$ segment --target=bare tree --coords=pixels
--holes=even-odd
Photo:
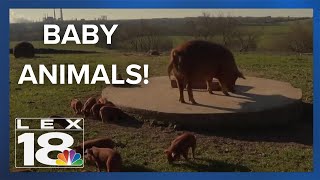
[[[296,23],[291,26],[290,31],[288,34],[287,38],[286,36],[288,46],[291,51],[299,53],[309,53],[313,51],[313,35],[312,22],[302,23],[301,24],[298,20]]]
[[[159,31],[155,28],[147,23],[145,20],[141,20],[139,26],[134,29],[133,27],[128,29],[128,33],[131,32],[131,37],[128,41],[129,43],[129,49],[135,51],[142,51],[146,52],[152,50],[158,50],[156,51],[163,50],[167,50],[172,48],[172,43],[171,39],[161,36]]]
[[[215,25],[214,22],[214,18],[211,14],[207,12],[203,12],[201,16],[195,20],[193,22],[192,20],[187,22],[186,24],[189,34],[195,37],[207,40],[211,37],[215,36],[215,32],[216,32],[214,29]]]
[[[239,51],[242,52],[248,52],[250,50],[256,50],[257,46],[257,40],[260,34],[259,32],[251,32],[247,30],[242,30],[238,28],[237,28],[234,34],[236,40],[238,45],[239,45]]]
[[[223,14],[220,14],[217,19],[217,23],[216,28],[217,31],[222,37],[223,44],[226,46],[230,46],[230,42],[231,44],[235,36],[236,30],[237,32],[237,27],[239,26],[239,22],[233,17],[229,16],[231,15],[225,17]]]

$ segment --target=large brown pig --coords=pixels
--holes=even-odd
[[[85,115],[83,116],[88,117],[90,114],[90,110],[95,103],[96,105],[96,98],[92,97],[90,97],[85,103],[82,110],[80,111]]]
[[[89,149],[93,147],[93,146],[101,148],[114,148],[116,144],[114,141],[109,138],[98,138],[96,139],[88,140],[74,147],[75,151],[78,153],[83,153],[83,150]]]
[[[210,94],[212,94],[211,80],[214,78],[218,79],[223,92],[225,95],[229,95],[227,91],[234,92],[234,88],[236,80],[240,77],[245,79],[242,73],[238,69],[236,64],[232,53],[226,48],[221,45],[206,41],[198,40],[193,40],[185,43],[177,47],[171,51],[171,60],[168,67],[168,71],[169,77],[172,72],[175,77],[179,89],[180,95],[179,101],[185,104],[183,93],[185,83],[188,93],[190,103],[196,104],[196,100],[195,102],[192,91],[192,82],[201,80],[206,81],[207,85],[207,89]]]
[[[75,114],[81,114],[81,111],[83,107],[83,105],[81,101],[77,99],[73,99],[72,101],[71,99],[71,107],[73,110]]]
[[[109,172],[118,172],[121,170],[122,160],[122,159],[119,153],[116,151],[112,149],[108,148],[102,148],[92,147],[91,149],[87,149],[84,158],[86,162],[91,162],[95,163],[96,166],[100,173],[102,170],[102,168],[106,168],[106,171]]]
[[[196,139],[196,138],[193,134],[189,133],[183,133],[183,134],[179,136],[171,142],[171,146],[163,152],[167,153],[166,154],[168,162],[171,163],[176,160],[180,158],[181,154],[186,160],[188,160],[188,156],[189,148],[193,149],[192,150],[192,155],[194,159],[195,157]]]

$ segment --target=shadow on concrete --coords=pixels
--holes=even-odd
[[[240,85],[236,85],[235,92],[236,95],[238,91],[239,92],[243,93],[248,91],[252,89],[254,87],[250,86]]]
[[[198,160],[202,161],[202,163],[196,162],[193,161],[195,160],[186,161],[179,163],[180,164],[176,163],[172,164],[172,166],[182,166],[185,168],[187,168],[194,171],[209,172],[249,172],[251,171],[248,167],[236,164],[233,164],[221,161],[208,159],[204,158],[199,158],[195,159]]]
[[[236,96],[235,96],[230,93],[230,96],[227,96],[223,94],[217,94],[213,92],[212,96],[221,96],[237,98],[248,100],[253,100],[254,98],[254,94],[244,93],[246,92],[253,88],[252,86],[247,86],[237,85],[236,89],[237,88],[235,93],[233,93],[237,95],[241,95],[244,97]],[[197,104],[191,104],[190,102],[186,101],[185,104],[197,106],[209,108],[222,110],[225,111],[230,111],[232,112],[238,110],[236,109],[221,107],[219,107],[206,104],[201,104],[201,102],[199,103],[200,102],[196,100],[197,102]],[[193,91],[200,92],[208,93],[206,89],[193,89]],[[184,91],[187,91],[185,88]]]
[[[198,106],[203,107],[215,109],[226,111],[235,111],[236,109],[221,107],[219,107],[205,104],[201,104],[197,102],[197,104],[192,104],[188,102],[185,103],[185,104],[194,106]]]
[[[240,92],[236,95],[241,95],[242,97],[230,95],[231,96],[226,96],[226,98],[230,98],[231,97],[235,98],[239,98],[247,100],[246,102],[242,102],[239,104],[241,108],[229,108],[221,106],[221,107],[217,106],[213,106],[208,104],[202,104],[201,101],[197,101],[197,98],[195,97],[197,104],[192,104],[189,102],[187,100],[185,104],[194,106],[198,106],[203,107],[215,109],[231,112],[246,112],[250,111],[251,112],[268,110],[269,109],[280,108],[285,107],[294,103],[298,103],[299,101],[295,99],[293,99],[280,95],[261,95],[242,92]],[[213,94],[212,97],[213,99],[216,94]],[[224,95],[219,95],[222,96]]]
[[[228,111],[236,112],[240,112],[243,110],[247,110],[249,106],[250,108],[249,110],[256,109],[251,106],[255,106],[258,105],[259,107],[263,107],[264,109],[268,109],[265,104],[269,104],[271,108],[275,107],[277,103],[280,103],[284,105],[287,103],[291,103],[297,100],[293,99],[280,95],[274,94],[276,95],[262,95],[249,93],[247,92],[253,88],[252,86],[238,85],[237,85],[234,93],[229,93],[230,97],[222,94],[215,94],[217,93],[212,94],[213,98],[215,96],[224,96],[227,98],[231,97],[234,98],[238,98],[248,100],[248,102],[245,102],[239,105],[242,107],[239,109],[226,108],[222,107],[213,106],[206,104],[201,104],[201,102],[197,101],[196,96],[195,98],[198,104],[192,104],[188,102],[187,104],[204,107],[211,108]],[[202,89],[195,89],[197,90],[192,90],[194,91],[203,92],[207,92],[206,90]],[[234,96],[237,95],[239,96]]]
[[[309,103],[300,102],[296,100],[280,95],[258,95],[245,92],[251,87],[246,87],[241,91],[236,92],[252,101],[241,103],[239,109],[229,109],[198,104],[196,106],[205,106],[205,107],[221,109],[236,112],[238,111],[257,110],[257,115],[254,120],[258,121],[262,118],[268,118],[269,114],[272,122],[280,121],[289,116],[289,115],[296,114],[297,110],[300,116],[292,118],[292,122],[288,117],[288,122],[281,125],[274,125],[270,124],[264,128],[259,127],[257,128],[251,127],[245,128],[247,127],[236,129],[238,128],[227,129],[229,128],[221,128],[221,130],[218,129],[212,133],[209,131],[204,131],[200,132],[196,130],[196,132],[203,133],[207,135],[212,135],[225,137],[240,140],[262,142],[260,141],[271,142],[282,142],[286,143],[291,142],[307,145],[313,145],[313,104]],[[259,110],[267,110],[268,106],[272,107],[265,113],[260,113]],[[294,104],[295,108],[291,109],[290,107],[287,109],[285,108],[291,104]],[[273,104],[278,102],[282,104],[282,107],[278,107]],[[278,112],[276,109],[279,108],[284,108]],[[273,115],[278,113],[278,117]],[[240,118],[239,121],[243,121]]]

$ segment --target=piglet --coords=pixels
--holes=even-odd
[[[84,115],[86,117],[88,117],[90,114],[90,110],[95,103],[96,105],[96,99],[94,97],[90,97],[85,103],[81,111]]]
[[[81,114],[81,111],[83,107],[83,105],[81,101],[77,99],[73,99],[72,101],[71,99],[71,107],[73,110],[75,114]]]
[[[94,104],[90,110],[91,116],[92,114],[93,119],[98,120],[100,120],[101,119],[99,115],[100,109],[100,108],[104,106],[104,104],[98,103],[95,104],[95,106]]]
[[[99,97],[98,103],[102,104],[107,106],[116,107],[115,104],[110,101],[106,98],[105,97],[101,97],[100,99]]]
[[[116,121],[122,118],[123,114],[124,114],[119,108],[108,106],[104,106],[100,108],[100,116],[102,120],[102,122],[105,122]]]
[[[193,149],[192,150],[192,155],[194,159],[195,157],[196,139],[196,138],[193,134],[189,133],[183,133],[183,134],[179,136],[171,142],[171,146],[163,152],[165,152],[166,153],[169,164],[176,160],[180,158],[181,154],[186,160],[188,160],[188,156],[189,148]]]
[[[109,138],[98,138],[96,139],[88,140],[74,147],[77,153],[83,153],[83,148],[84,150],[92,148],[93,146],[101,148],[114,148],[116,144],[114,141]]]
[[[102,168],[106,168],[106,171],[109,172],[119,172],[121,168],[122,163],[122,159],[119,153],[116,151],[112,149],[108,148],[101,148],[93,147],[91,148],[86,150],[86,153],[84,157],[85,161],[91,163],[95,163],[97,169],[100,173],[102,170]]]
[[[102,104],[106,104],[104,103],[108,102],[107,98],[103,97],[100,97],[98,101],[98,103]]]

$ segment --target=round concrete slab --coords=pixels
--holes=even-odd
[[[290,121],[297,119],[301,113],[300,105],[302,94],[301,90],[293,87],[288,83],[267,79],[252,77],[247,77],[247,79],[238,79],[235,93],[230,93],[231,96],[226,96],[220,91],[214,91],[214,94],[209,94],[208,91],[193,89],[194,97],[198,104],[194,105],[188,103],[188,98],[186,90],[184,94],[187,103],[183,104],[178,101],[179,95],[177,88],[171,88],[169,77],[155,77],[149,79],[149,84],[145,85],[128,87],[119,87],[109,86],[103,90],[102,96],[106,97],[120,107],[125,111],[138,114],[147,118],[163,121],[169,123],[178,124],[187,128],[210,129],[225,127],[239,127],[258,126],[275,125],[284,124]]]

